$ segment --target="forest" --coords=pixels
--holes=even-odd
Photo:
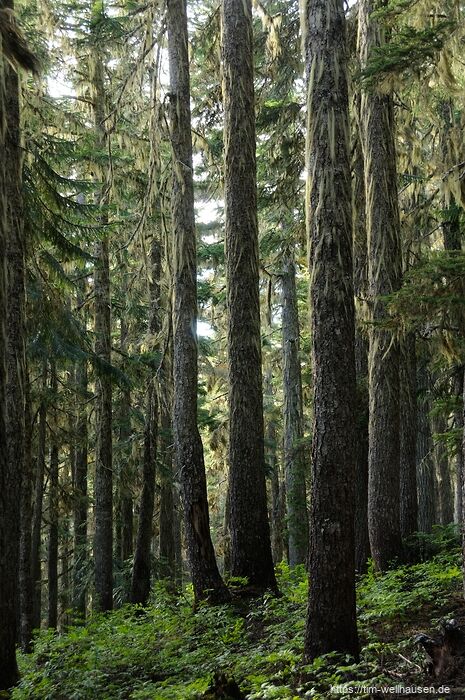
[[[465,700],[465,250],[465,3],[455,0],[0,0],[0,697],[17,700],[237,700],[419,697]]]

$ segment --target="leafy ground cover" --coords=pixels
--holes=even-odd
[[[443,530],[428,542],[419,543],[428,559],[413,565],[399,566],[381,577],[371,571],[360,580],[358,588],[358,613],[362,650],[360,662],[334,655],[318,658],[311,664],[302,663],[302,654],[308,580],[302,567],[291,571],[284,563],[278,567],[279,583],[283,595],[279,598],[268,595],[253,601],[238,600],[234,605],[193,610],[189,589],[176,598],[160,583],[154,591],[150,607],[145,610],[127,606],[109,614],[93,616],[85,626],[72,626],[65,635],[43,632],[38,636],[33,655],[21,657],[22,681],[12,694],[13,700],[178,700],[244,698],[248,700],[288,698],[353,698],[353,690],[335,692],[334,687],[346,685],[370,687],[432,685],[424,671],[424,655],[413,639],[419,631],[432,632],[443,618],[465,616],[461,591],[460,556],[454,538],[445,536]],[[214,674],[221,676],[214,690]],[[465,698],[465,691],[461,694],[443,696]],[[356,697],[371,697],[368,693],[360,692]]]

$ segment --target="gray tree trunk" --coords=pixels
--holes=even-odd
[[[359,655],[355,600],[355,547],[354,520],[356,461],[354,418],[356,407],[354,294],[352,260],[352,218],[347,69],[348,57],[344,8],[342,0],[330,3],[320,0],[307,0],[304,5],[304,39],[306,72],[308,84],[306,165],[308,174],[306,206],[309,253],[314,422],[313,426],[309,564],[310,584],[304,654],[308,660],[333,651]]]
[[[133,555],[134,545],[133,508],[132,485],[132,472],[130,456],[131,449],[129,443],[131,436],[131,392],[129,387],[125,386],[121,391],[120,414],[120,427],[119,434],[121,445],[125,447],[122,451],[122,463],[120,467],[119,481],[118,485],[119,499],[118,507],[119,515],[120,540],[116,549],[121,565]],[[128,325],[122,316],[120,322],[120,348],[123,354],[127,354],[128,332]]]
[[[59,489],[59,452],[57,438],[57,413],[56,408],[53,412],[53,423],[51,429],[51,440],[48,488],[48,550],[47,561],[48,583],[48,613],[47,624],[48,628],[56,628],[58,613],[58,519],[59,513],[58,509]],[[58,400],[58,384],[56,367],[54,361],[51,366],[51,384],[52,400],[55,404]]]
[[[357,463],[355,493],[355,561],[356,571],[361,574],[366,572],[370,551],[368,528],[368,332],[364,325],[367,319],[368,270],[364,165],[360,129],[360,94],[356,93],[354,103],[355,119],[352,150],[353,154],[352,170],[353,174],[352,206],[353,220],[353,267],[354,289],[356,304],[355,354],[357,389],[357,424],[356,453]]]
[[[306,462],[303,443],[303,418],[302,383],[300,361],[300,331],[297,301],[295,264],[292,252],[288,250],[283,253],[281,275],[282,297],[283,398],[283,450],[286,485],[287,519],[287,526],[289,546],[289,566],[303,564],[307,561],[308,539],[308,516],[306,498]]]
[[[37,459],[35,479],[31,550],[31,569],[34,588],[33,611],[33,630],[41,627],[41,592],[42,588],[41,573],[41,537],[46,455],[47,419],[47,409],[46,398],[48,369],[46,361],[44,361],[42,375],[42,394],[39,408],[38,421],[37,452]]]
[[[377,569],[384,570],[401,554],[400,505],[399,368],[399,343],[391,333],[377,325],[370,325],[369,377],[369,455],[368,520],[371,551]],[[361,131],[364,156],[366,192],[366,217],[368,248],[368,268],[370,320],[377,324],[387,319],[386,303],[381,297],[398,289],[400,285],[402,260],[401,255],[395,145],[394,140],[394,111],[392,95],[381,94],[366,88],[361,93]],[[372,17],[373,0],[361,0],[359,10],[359,52],[361,69],[366,66],[374,50],[384,43],[383,32]]]
[[[174,289],[173,324],[173,378],[174,384],[173,425],[176,467],[181,482],[186,542],[196,602],[206,598],[214,603],[229,599],[229,594],[219,574],[210,532],[206,479],[202,443],[197,423],[198,355],[196,326],[197,316],[196,241],[194,214],[194,203],[188,42],[186,0],[167,0],[167,18],[170,85],[170,130],[173,164],[172,215],[173,249],[173,285]]]
[[[222,0],[222,48],[223,70],[225,187],[225,236],[228,322],[229,418],[229,481],[231,549],[231,572],[233,576],[245,577],[253,588],[276,588],[268,518],[265,475],[259,284],[259,263],[256,176],[255,100],[254,95],[252,11],[251,0]]]
[[[88,467],[88,419],[87,410],[88,388],[88,373],[86,360],[82,359],[78,362],[76,370],[77,401],[76,432],[78,440],[75,451],[75,458],[73,480],[73,547],[74,551],[73,564],[73,608],[83,620],[86,614],[86,595],[85,576],[87,565],[87,532],[88,510],[88,489],[87,485]],[[82,307],[86,291],[85,283],[81,283],[77,297],[78,307]],[[87,319],[84,315],[84,324]]]
[[[417,460],[416,456],[418,428],[417,421],[417,375],[415,334],[409,333],[401,340],[400,385],[400,402],[402,419],[400,425],[400,524],[402,537],[407,537],[418,530],[417,470]]]
[[[3,329],[1,342],[7,344],[2,347],[0,389],[7,402],[1,407],[0,450],[3,454],[4,463],[0,465],[0,587],[0,690],[6,688],[17,680],[18,673],[15,656],[15,647],[19,614],[19,594],[18,590],[19,560],[21,480],[24,471],[25,453],[25,339],[25,243],[22,189],[22,154],[20,125],[19,79],[16,71],[7,62],[3,61],[1,87],[2,92],[1,103],[2,133],[1,137],[2,159],[1,185],[2,209],[1,221],[2,235],[2,257],[0,261],[4,286],[0,290],[2,297],[2,319]],[[3,0],[1,8],[14,11],[14,3],[10,0]],[[6,248],[6,271],[3,255]],[[6,351],[6,368],[3,364],[5,358]]]
[[[26,371],[25,398],[25,427],[26,425],[24,451],[25,455],[24,470],[21,487],[21,524],[20,547],[20,564],[19,577],[21,618],[20,619],[20,638],[21,648],[24,653],[30,653],[32,649],[33,613],[33,604],[34,590],[31,565],[32,543],[32,526],[33,516],[32,499],[34,474],[32,452],[33,420],[30,393],[30,387],[28,374]]]
[[[454,507],[452,485],[447,448],[443,441],[439,439],[435,441],[434,452],[434,457],[436,476],[438,500],[437,507],[438,514],[437,521],[442,525],[446,525],[453,522]],[[443,416],[439,415],[433,419],[433,432],[439,435],[446,432],[448,428],[446,419]]]
[[[158,383],[154,375],[148,389],[146,422],[144,439],[143,480],[137,537],[131,586],[131,602],[145,605],[148,600],[151,582],[151,555],[154,505],[155,499],[155,486],[159,416]],[[160,293],[161,273],[161,243],[157,232],[153,238],[151,248],[151,268],[149,333],[152,338],[159,337],[162,328],[161,317],[161,297]]]
[[[464,457],[462,447],[462,434],[464,429],[463,420],[463,412],[460,406],[454,412],[454,428],[460,431],[457,441],[456,454],[456,459],[455,490],[454,521],[460,524],[463,518],[462,486],[464,466]],[[453,382],[453,389],[457,402],[460,403],[463,395],[463,366],[458,366],[455,371]]]
[[[418,528],[420,532],[430,533],[435,519],[435,481],[433,457],[433,448],[430,417],[431,403],[430,397],[431,385],[430,377],[424,357],[419,363],[417,374],[418,394],[418,423],[417,446],[417,474],[418,496]]]
[[[94,606],[97,611],[111,610],[113,606],[113,476],[112,453],[112,383],[108,368],[111,363],[111,312],[109,250],[109,234],[104,230],[98,246],[94,278],[95,316],[95,353],[106,367],[100,368],[96,380],[96,442],[94,496],[95,504],[94,563],[94,583],[95,587]],[[92,12],[92,27],[93,39],[92,58],[93,69],[92,82],[94,115],[94,125],[96,148],[102,152],[106,147],[107,139],[105,123],[106,112],[105,103],[104,69],[99,32],[99,25],[104,13],[103,3],[95,3]],[[104,226],[108,221],[106,209],[108,202],[108,184],[104,182],[103,188],[98,197],[98,202],[102,207],[101,221]],[[100,174],[102,179],[106,181],[106,174],[103,168]]]

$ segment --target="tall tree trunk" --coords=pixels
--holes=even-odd
[[[282,561],[284,556],[284,544],[283,539],[285,527],[285,498],[283,498],[284,485],[281,475],[280,467],[276,452],[277,433],[276,424],[271,417],[265,430],[269,446],[268,449],[268,461],[271,474],[271,538],[273,561],[276,564]]]
[[[465,598],[465,521],[463,517],[463,510],[462,513],[462,519],[461,523],[462,537],[462,557],[463,579],[463,593]],[[465,367],[464,370],[464,374],[462,380],[462,385],[464,390],[463,399],[463,425],[465,426]],[[462,502],[465,503],[465,468],[462,472]],[[465,427],[464,428],[464,433],[462,441],[462,449],[464,452],[463,460],[465,463]]]
[[[449,199],[444,202],[444,220],[442,224],[443,241],[444,251],[462,251],[462,235],[460,221],[460,213],[461,209],[457,204],[454,197],[451,193]],[[464,466],[461,435],[464,429],[463,420],[463,413],[460,407],[454,411],[454,428],[460,432],[460,436],[457,441],[455,460],[455,483],[454,487],[455,495],[455,520],[460,523],[462,519],[462,474]],[[443,125],[441,132],[443,162],[449,169],[454,163],[450,156],[450,133],[454,120],[454,106],[452,100],[442,102],[440,106],[440,112],[442,117]],[[459,364],[455,369],[452,384],[452,391],[459,405],[462,400],[463,388],[462,384],[463,378],[463,367]],[[463,287],[457,291],[463,294]]]
[[[136,547],[134,557],[134,564],[131,587],[131,603],[147,604],[150,589],[151,567],[151,553],[153,522],[153,516],[155,497],[155,485],[159,416],[158,386],[156,376],[153,376],[148,389],[147,400],[147,409],[144,442],[143,475],[143,482]],[[151,264],[149,333],[152,338],[159,338],[162,326],[161,321],[160,296],[161,264],[161,242],[157,231],[152,239],[151,252]],[[159,340],[154,350],[159,349]]]
[[[453,496],[451,478],[447,448],[442,440],[438,439],[435,444],[434,451],[438,499],[438,522],[442,525],[446,525],[453,522]],[[433,431],[438,435],[445,433],[447,430],[447,422],[444,416],[437,415],[433,422]]]
[[[33,601],[34,591],[31,566],[32,540],[32,522],[33,518],[32,497],[34,472],[32,454],[33,419],[32,415],[29,378],[26,371],[25,398],[25,421],[24,472],[21,487],[21,524],[20,547],[20,564],[19,577],[21,618],[20,623],[20,640],[22,651],[29,654],[32,650],[33,610]]]
[[[87,530],[88,508],[87,483],[88,461],[88,421],[87,410],[88,378],[87,361],[83,359],[78,362],[76,370],[76,381],[78,396],[77,400],[76,435],[78,439],[75,451],[75,456],[73,480],[73,548],[74,552],[73,567],[73,608],[83,620],[86,613],[86,597],[85,574],[87,566]],[[85,282],[79,286],[77,299],[78,307],[82,307],[85,295]],[[84,324],[87,318],[84,314]]]
[[[418,396],[418,422],[417,445],[417,476],[418,498],[418,528],[420,532],[430,533],[435,519],[435,482],[433,458],[433,447],[431,431],[430,414],[431,407],[430,398],[431,385],[426,360],[422,357],[417,372]]]
[[[170,384],[168,377],[164,374],[165,390],[161,397],[160,406],[160,419],[161,433],[160,437],[161,471],[160,478],[161,482],[160,499],[160,530],[159,539],[160,543],[159,554],[163,577],[175,581],[175,550],[173,475],[172,452],[171,408],[172,398],[167,388]]]
[[[48,628],[57,628],[58,604],[58,508],[59,486],[59,453],[56,430],[57,432],[56,409],[53,414],[55,419],[52,428],[49,473],[48,504],[48,518],[49,522],[48,545]],[[52,399],[55,403],[58,399],[58,395],[57,391],[58,387],[57,376],[55,364],[53,363],[51,370],[51,390],[53,395]]]
[[[280,466],[277,455],[277,444],[278,440],[276,418],[274,407],[276,402],[272,384],[272,370],[270,364],[265,373],[264,387],[265,391],[265,434],[266,438],[265,457],[271,481],[271,497],[269,505],[272,555],[274,564],[281,562],[284,556],[285,510],[285,499],[283,495],[284,488],[282,482]]]
[[[6,688],[17,680],[18,673],[15,656],[19,602],[18,585],[19,563],[21,480],[24,471],[25,419],[25,293],[25,236],[24,232],[22,186],[22,156],[20,126],[19,80],[16,71],[4,60],[1,89],[2,112],[1,117],[4,121],[1,140],[3,164],[2,181],[2,253],[6,248],[6,276],[3,280],[5,285],[0,291],[5,305],[2,309],[2,322],[7,324],[1,336],[6,343],[6,369],[6,376],[6,385],[1,382],[2,397],[6,396],[6,405],[1,408],[3,424],[1,431],[6,430],[6,445],[0,436],[0,451],[6,454],[6,461],[0,468],[0,531],[0,690]],[[3,0],[0,4],[2,10],[14,11],[13,0]],[[5,274],[4,258],[0,263]]]
[[[291,567],[306,562],[308,545],[308,518],[306,498],[306,463],[303,442],[303,418],[302,385],[300,361],[300,333],[297,300],[295,263],[291,251],[287,250],[283,255],[281,276],[282,292],[282,337],[283,359],[283,395],[284,399],[283,412],[284,425],[283,448],[287,506],[287,525],[289,545],[289,563]]]
[[[417,460],[416,456],[418,428],[417,421],[417,375],[415,334],[409,333],[401,340],[400,385],[400,401],[402,420],[400,426],[400,524],[402,537],[407,537],[418,530],[417,472]]]
[[[454,413],[454,428],[460,433],[457,439],[456,456],[455,494],[455,522],[461,524],[463,517],[462,485],[464,468],[464,456],[462,448],[462,434],[464,429],[463,420],[463,411],[461,404],[464,389],[463,386],[463,376],[464,368],[460,366],[455,369],[453,384],[453,389],[458,405]]]
[[[160,500],[159,553],[161,565],[161,572],[164,577],[174,582],[176,578],[176,548],[175,535],[176,521],[173,466],[173,442],[172,419],[173,393],[173,359],[171,298],[167,298],[166,302],[168,306],[164,334],[167,345],[161,367],[159,386],[160,394],[160,438],[159,442],[161,471],[160,476],[161,487],[160,492]],[[171,287],[169,278],[167,286]]]
[[[362,137],[365,171],[370,321],[374,322],[370,327],[369,375],[369,461],[368,518],[371,552],[377,568],[383,571],[401,552],[399,492],[400,456],[399,417],[399,343],[391,333],[379,326],[387,317],[386,303],[382,297],[398,289],[401,281],[401,269],[400,222],[398,204],[396,162],[394,135],[394,109],[392,95],[380,94],[373,89],[364,88],[361,95]],[[361,69],[366,66],[374,50],[384,43],[383,33],[372,16],[373,0],[361,0],[359,12],[359,48]]]
[[[151,553],[155,491],[155,473],[157,442],[158,403],[156,389],[152,380],[148,389],[146,409],[142,479],[143,483],[139,513],[138,527],[131,584],[130,602],[146,605],[150,591],[151,567]]]
[[[256,176],[255,104],[253,74],[253,41],[251,0],[222,0],[222,35],[225,164],[225,233],[228,319],[229,411],[229,480],[230,498],[231,572],[233,576],[246,577],[251,587],[264,589],[277,587],[273,565],[267,507],[264,454],[264,437],[259,285],[259,263]]]
[[[176,466],[181,481],[186,541],[196,602],[206,598],[212,601],[222,601],[230,596],[220,576],[211,539],[203,449],[197,423],[198,355],[196,326],[197,316],[196,239],[195,235],[189,65],[186,0],[167,0],[168,45],[170,80],[170,131],[173,159],[172,219],[174,257],[173,274],[174,299],[173,318],[173,345],[174,359],[173,370],[174,390],[173,425]]]
[[[370,550],[368,527],[368,361],[368,343],[367,332],[364,326],[367,315],[366,303],[368,284],[368,275],[365,186],[363,152],[361,140],[361,132],[360,93],[356,93],[354,103],[355,116],[352,171],[353,171],[352,211],[353,215],[353,275],[356,306],[355,354],[357,393],[356,479],[355,486],[355,570],[360,574],[366,573]]]
[[[311,575],[304,654],[309,660],[334,650],[358,656],[355,596],[354,508],[356,463],[354,421],[356,390],[354,344],[354,295],[352,261],[352,239],[349,125],[348,107],[346,22],[342,0],[331,3],[320,0],[307,0],[304,6],[304,39],[306,74],[308,83],[306,164],[308,173],[306,206],[309,252],[314,422],[313,427],[309,565]]]
[[[31,569],[34,588],[33,611],[33,628],[38,629],[41,625],[41,603],[42,599],[41,562],[41,537],[43,505],[46,453],[47,421],[47,409],[46,398],[48,369],[46,360],[44,361],[42,373],[42,392],[39,409],[38,422],[37,451],[37,461],[35,479],[31,550]]]
[[[122,453],[123,463],[120,468],[119,485],[119,525],[121,529],[120,547],[118,553],[121,563],[123,563],[133,555],[133,506],[131,470],[129,441],[131,437],[131,392],[129,386],[122,388],[120,411],[120,429],[119,434],[120,444],[123,448]],[[120,323],[120,348],[123,354],[127,354],[128,332],[128,326],[125,319],[121,316]],[[127,290],[123,289],[123,293],[127,294]]]
[[[111,362],[111,312],[109,250],[109,234],[105,229],[98,246],[94,280],[95,314],[95,353],[106,367],[100,369],[96,379],[96,424],[97,438],[96,442],[94,495],[95,503],[94,564],[95,574],[95,608],[100,611],[112,610],[113,604],[113,477],[112,454],[112,383],[108,368]],[[104,151],[107,145],[104,74],[104,68],[101,47],[102,38],[99,31],[99,26],[104,17],[103,1],[93,4],[91,25],[92,57],[93,73],[91,77],[93,96],[94,126],[96,146],[99,151]],[[108,203],[108,183],[104,182],[102,190],[98,197],[98,202],[102,207],[101,221],[103,225],[108,223],[107,207]],[[102,171],[102,179],[106,179]]]

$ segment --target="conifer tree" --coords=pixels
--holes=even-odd
[[[369,450],[368,519],[371,552],[377,568],[384,570],[401,552],[400,514],[399,505],[400,455],[399,428],[399,343],[395,336],[381,326],[387,317],[386,306],[382,296],[397,291],[401,282],[401,268],[400,223],[397,190],[396,156],[394,140],[394,108],[392,94],[379,94],[374,87],[364,86],[361,97],[362,126],[361,131],[364,156],[366,203],[366,219],[368,246],[368,286],[370,322],[369,379]],[[362,0],[359,7],[358,43],[361,69],[366,69],[373,52],[384,42],[384,31],[373,16],[374,4],[371,0]]]
[[[308,175],[306,208],[309,254],[314,418],[313,422],[309,565],[310,584],[304,653],[309,660],[333,650],[358,655],[355,597],[354,528],[355,435],[354,416],[355,412],[354,293],[352,274],[352,235],[346,22],[342,0],[328,3],[323,0],[308,0],[304,7],[304,54],[307,80],[307,131],[306,162]]]
[[[167,7],[168,44],[170,81],[170,134],[173,160],[172,211],[174,300],[173,305],[173,368],[174,390],[173,425],[176,465],[181,480],[186,542],[196,600],[208,599],[212,602],[223,602],[230,597],[220,576],[211,539],[203,449],[198,427],[197,399],[198,383],[197,307],[196,252],[190,100],[190,86],[186,0],[168,0]]]
[[[224,85],[223,96],[224,104],[225,231],[228,320],[229,428],[229,525],[231,536],[231,572],[233,576],[246,577],[250,585],[257,588],[276,588],[267,511],[264,452],[264,437],[259,288],[259,265],[256,179],[255,100],[254,96],[252,10],[251,0],[222,0],[222,50]]]

